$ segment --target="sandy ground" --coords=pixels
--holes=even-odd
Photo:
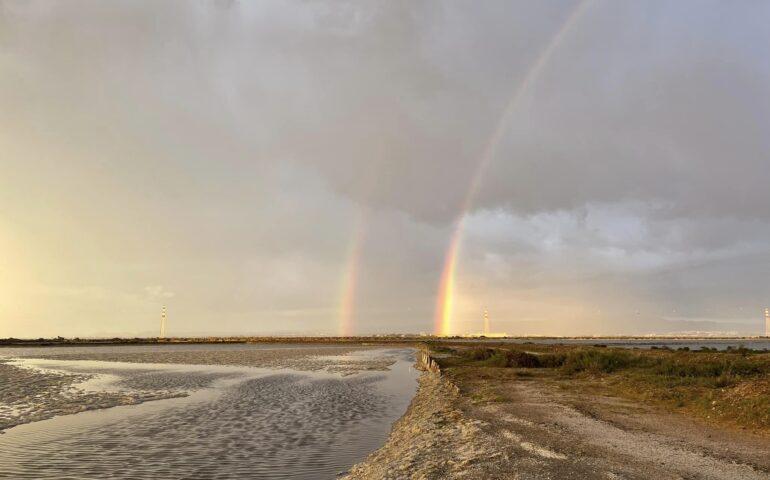
[[[581,395],[530,380],[514,381],[504,385],[507,401],[496,403],[474,403],[445,378],[426,373],[420,378],[420,389],[406,415],[396,424],[386,445],[350,471],[348,479],[557,479],[566,478],[599,479],[770,479],[770,440],[745,433],[714,428],[682,416],[664,413],[614,398]]]

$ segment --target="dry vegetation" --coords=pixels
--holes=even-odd
[[[497,386],[507,381],[535,379],[561,387],[601,395],[613,395],[697,416],[711,422],[730,425],[770,434],[770,352],[749,350],[744,348],[721,351],[705,349],[696,351],[659,349],[648,350],[616,348],[532,345],[470,346],[433,346],[443,369],[461,386],[466,385],[469,396],[479,401],[502,401]]]

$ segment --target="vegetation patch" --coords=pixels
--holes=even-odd
[[[470,384],[479,384],[492,379],[502,384],[509,381],[527,381],[544,378],[571,386],[661,405],[708,419],[770,432],[770,352],[738,348],[722,351],[710,349],[693,350],[609,348],[605,346],[521,345],[500,345],[491,346],[452,345],[438,361],[445,370]],[[485,391],[477,400],[491,398],[491,392]]]

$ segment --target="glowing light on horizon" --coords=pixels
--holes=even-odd
[[[485,172],[496,153],[503,136],[507,129],[509,121],[523,95],[539,77],[553,53],[562,42],[566,34],[574,24],[582,15],[592,0],[582,0],[576,6],[571,14],[553,37],[527,72],[521,83],[514,89],[508,102],[489,140],[486,144],[461,206],[461,209],[454,224],[449,244],[446,253],[438,292],[435,325],[435,333],[441,335],[449,335],[452,331],[452,314],[455,293],[456,273],[459,254],[461,249],[463,226]]]

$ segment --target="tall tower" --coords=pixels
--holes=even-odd
[[[484,311],[484,316],[483,331],[484,335],[488,335],[490,333],[489,322],[489,313],[487,308],[485,306]]]
[[[162,306],[161,312],[160,327],[160,331],[159,338],[165,338],[166,328],[166,306]]]
[[[765,335],[766,337],[770,337],[770,308],[765,308],[764,314],[765,318]]]

